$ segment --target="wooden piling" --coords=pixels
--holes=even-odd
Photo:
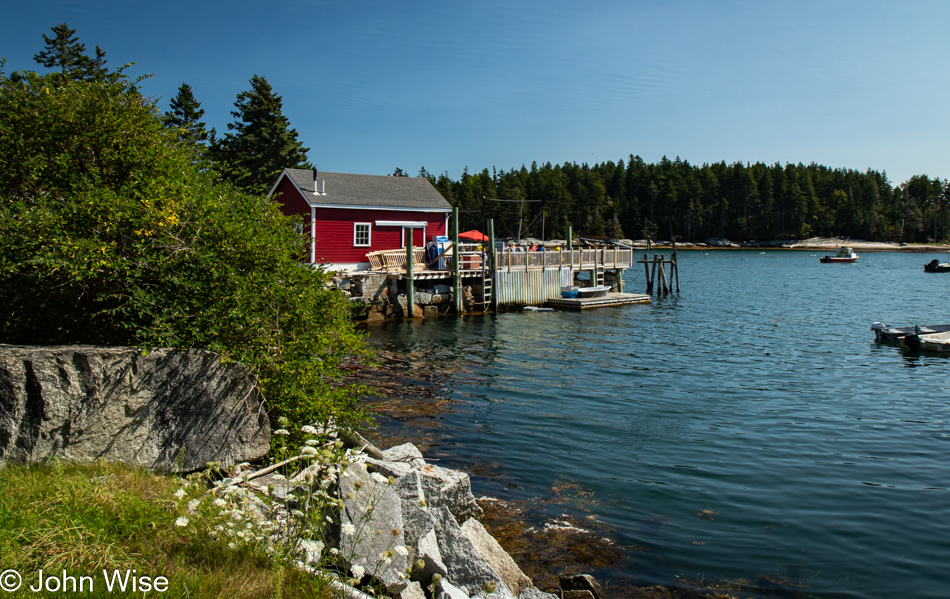
[[[653,293],[653,279],[650,278],[650,261],[646,254],[643,254],[643,272],[646,276],[647,282],[647,294]]]
[[[654,285],[657,281],[658,265],[659,256],[656,254],[654,254],[653,261],[653,265],[651,277],[651,294]],[[660,292],[659,287],[657,290],[658,294]]]
[[[663,294],[669,294],[670,288],[667,278],[666,272],[664,266],[664,261],[661,255],[658,262],[659,264],[659,271],[660,277],[661,287]]]
[[[407,292],[407,318],[415,318],[414,307],[414,277],[413,273],[414,261],[413,236],[414,229],[410,228],[408,231],[408,237],[406,245],[406,258],[407,280],[406,288]]]
[[[491,304],[493,297],[496,297],[494,287],[494,277],[497,269],[495,263],[495,241],[493,219],[488,219],[488,228],[489,246],[486,255],[488,262],[487,266],[489,275],[492,279],[491,289],[486,297],[483,290],[483,309],[487,309]]]
[[[674,239],[673,243],[671,263],[671,282],[672,284],[672,279],[675,275],[676,291],[678,294],[680,290],[678,274],[678,258],[677,254],[676,243]]]
[[[453,288],[456,314],[461,314],[463,304],[462,300],[460,271],[461,253],[461,249],[459,245],[459,212],[458,207],[454,207],[452,216],[453,228]]]

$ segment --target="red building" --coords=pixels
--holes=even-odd
[[[280,202],[283,213],[302,216],[304,231],[310,241],[309,263],[327,263],[332,270],[363,270],[370,266],[365,254],[374,251],[404,248],[411,230],[413,245],[419,247],[436,235],[446,235],[451,206],[425,178],[362,175],[298,169],[284,169],[268,195]]]

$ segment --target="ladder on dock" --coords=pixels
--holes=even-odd
[[[485,311],[492,305],[493,293],[493,275],[489,259],[485,255],[482,260],[481,278],[482,288],[482,301],[477,303],[482,304],[482,310]]]
[[[595,280],[592,285],[599,286],[605,286],[605,270],[603,265],[595,265],[594,273],[595,275]]]

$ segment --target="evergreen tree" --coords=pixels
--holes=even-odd
[[[105,67],[105,51],[96,45],[96,55],[94,59],[85,54],[85,44],[81,43],[76,35],[76,30],[68,27],[67,23],[63,22],[51,28],[56,36],[52,37],[43,34],[43,38],[46,45],[45,50],[34,55],[34,61],[48,68],[58,68],[63,76],[73,79],[101,79],[108,75],[108,71]]]
[[[217,170],[229,179],[234,184],[251,192],[264,193],[273,183],[283,168],[312,168],[305,155],[309,150],[298,141],[298,134],[290,125],[289,119],[282,114],[282,98],[274,93],[272,88],[264,77],[255,75],[250,79],[251,89],[238,94],[235,104],[236,110],[230,112],[236,121],[228,124],[229,131],[221,141],[213,145],[211,154]]]
[[[194,97],[191,86],[186,83],[182,83],[177,94],[170,102],[170,110],[164,114],[165,125],[176,130],[180,139],[202,144],[208,141],[209,137],[205,123],[200,120],[206,111],[200,108],[200,104]]]

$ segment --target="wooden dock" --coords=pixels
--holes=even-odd
[[[556,308],[580,310],[602,307],[651,302],[651,296],[644,294],[616,293],[608,293],[606,296],[594,298],[551,298],[546,301],[545,305]]]

